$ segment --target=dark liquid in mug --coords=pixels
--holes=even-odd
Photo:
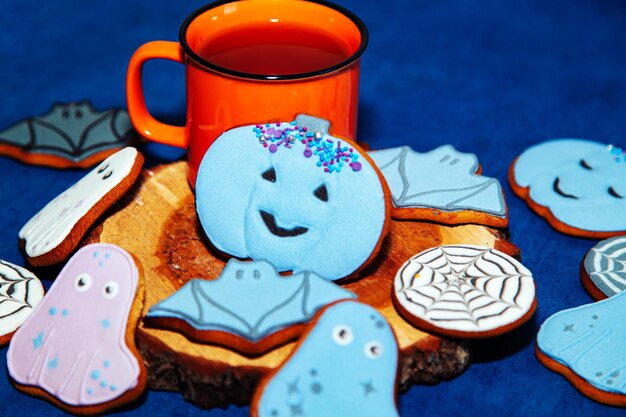
[[[211,63],[221,67],[240,72],[264,75],[290,75],[318,71],[336,65],[348,58],[351,54],[349,47],[331,33],[323,30],[284,23],[271,23],[267,22],[252,26],[230,28],[225,31],[202,42],[195,50],[202,58]]]

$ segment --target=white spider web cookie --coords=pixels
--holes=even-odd
[[[534,282],[531,272],[515,259],[493,248],[470,245],[445,245],[426,250],[409,259],[398,271],[394,280],[393,301],[402,316],[415,326],[422,329],[454,337],[482,338],[504,333],[522,324],[532,316],[536,307]]]

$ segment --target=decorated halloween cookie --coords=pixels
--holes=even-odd
[[[354,294],[312,273],[306,272],[284,277],[278,275],[274,267],[266,261],[242,262],[231,259],[218,278],[212,281],[199,279],[191,280],[177,292],[151,308],[145,320],[149,324],[181,332],[196,340],[224,345],[248,354],[257,355],[301,335],[305,323],[311,320],[316,311],[327,304],[343,299],[356,298]]]
[[[605,300],[559,312],[547,319],[541,327],[537,337],[536,353],[539,360],[548,368],[563,375],[580,391],[594,400],[611,405],[626,406],[626,351],[623,344],[626,339],[626,328],[623,323],[626,315],[626,292],[622,292]]]
[[[61,168],[78,167],[87,168],[101,161],[113,153],[127,145],[137,138],[128,114],[124,109],[115,108],[100,112],[96,111],[90,102],[86,100],[78,103],[55,104],[49,112],[43,115],[29,118],[0,132],[0,154],[10,156],[29,164]]]
[[[132,256],[119,247],[107,244],[92,244],[81,249],[70,259],[53,284],[47,295],[22,327],[15,334],[8,349],[7,364],[9,373],[14,383],[21,391],[47,399],[67,411],[80,414],[95,414],[110,409],[137,398],[145,388],[145,370],[134,343],[134,334],[141,308],[143,293],[139,270]]]
[[[626,289],[626,236],[619,236],[599,242],[586,254],[581,266],[581,280],[585,288],[597,301],[612,296]]]
[[[480,167],[475,155],[458,152],[455,148],[449,145],[445,145],[426,153],[415,152],[408,146],[368,152],[383,174],[391,190],[393,205],[392,216],[401,219],[430,220],[448,224],[475,223],[498,227],[504,227],[508,224],[507,209],[502,188],[496,179],[479,175]]]
[[[208,150],[200,166],[196,186],[197,212],[207,237],[218,250],[235,257],[269,261],[280,271],[311,271],[329,280],[336,280],[353,275],[374,258],[388,229],[391,203],[387,187],[379,171],[366,154],[350,141],[328,135],[328,122],[308,116],[299,116],[295,121],[271,123],[240,127],[228,131],[221,135]]]
[[[135,148],[127,147],[104,160],[101,164],[75,184],[50,202],[23,226],[19,233],[21,244],[28,260],[33,266],[47,266],[62,261],[74,250],[87,230],[102,213],[120,198],[133,184],[140,173],[144,158]]]
[[[44,290],[42,285],[38,278],[31,272],[23,268],[0,259],[0,346],[8,342],[13,334],[24,322],[30,315],[40,302],[44,295]]]
[[[509,180],[515,193],[526,200],[530,207],[549,222],[557,230],[572,235],[599,238],[609,237],[626,233],[626,153],[619,147],[581,139],[559,139],[538,144],[524,151],[512,165],[509,171]]]
[[[478,338],[488,337],[506,332],[515,328],[527,321],[532,315],[536,307],[534,282],[531,272],[515,259],[493,248],[471,245],[445,245],[429,249],[414,256],[401,267],[395,276],[393,292],[393,301],[402,316],[416,327],[441,334],[455,337]]]
[[[395,400],[398,359],[398,346],[392,330],[382,315],[370,306],[353,301],[343,301],[329,306],[319,313],[291,355],[279,368],[263,379],[254,396],[251,408],[251,417],[313,416],[371,417],[398,417]]]

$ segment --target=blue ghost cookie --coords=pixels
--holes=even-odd
[[[537,357],[548,368],[563,375],[580,391],[596,401],[611,405],[626,406],[626,351],[623,344],[626,339],[626,328],[623,323],[626,312],[626,292],[622,292],[605,300],[559,312],[547,319],[541,327],[537,337]]]
[[[220,135],[208,150],[200,165],[196,185],[196,206],[199,218],[207,237],[217,250],[238,258],[269,261],[280,271],[311,271],[328,280],[335,280],[354,275],[374,258],[388,229],[391,205],[388,189],[381,174],[369,157],[352,142],[327,134],[328,123],[309,116],[298,116],[295,121],[252,125],[232,129]]]
[[[290,357],[274,372],[262,381],[254,396],[251,411],[252,417],[329,416],[356,417],[398,417],[395,399],[398,358],[398,346],[392,330],[382,315],[370,306],[353,301],[343,301],[327,307],[317,317]]]

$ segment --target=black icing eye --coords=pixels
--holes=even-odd
[[[383,347],[381,343],[377,341],[369,341],[364,347],[364,352],[367,357],[371,359],[375,359],[381,356],[383,352]]]
[[[119,291],[119,287],[117,283],[113,281],[108,281],[105,285],[102,290],[102,294],[105,299],[111,299],[113,298],[117,295]]]
[[[70,114],[68,110],[63,110],[62,113],[62,118],[66,119],[70,117],[69,116]]]
[[[76,110],[75,113],[75,117],[79,119],[83,117],[82,111],[78,110]]]
[[[261,276],[260,271],[255,269],[253,272],[253,278],[256,279],[260,279]]]
[[[106,165],[102,165],[97,171],[98,175],[99,174],[105,171],[109,166],[108,164],[104,164]]]
[[[580,166],[587,170],[592,170],[593,168],[583,159],[581,159],[579,165],[580,163]]]
[[[110,177],[111,177],[111,176],[113,172],[111,171],[107,172],[102,178],[104,180],[105,180]]]
[[[328,191],[326,185],[322,185],[315,189],[314,194],[319,200],[326,202],[328,201]]]
[[[86,273],[82,273],[77,276],[75,280],[74,285],[75,289],[79,292],[83,292],[88,290],[91,286],[92,282],[92,280],[91,276]]]
[[[612,196],[620,199],[624,198],[623,196],[618,193],[617,192],[612,186],[608,188],[608,193]]]
[[[346,325],[339,324],[334,327],[332,331],[332,336],[334,341],[338,344],[343,346],[348,345],[352,342],[354,336],[350,327]]]
[[[270,182],[274,183],[276,180],[276,173],[274,168],[270,168],[261,174],[262,178]]]

